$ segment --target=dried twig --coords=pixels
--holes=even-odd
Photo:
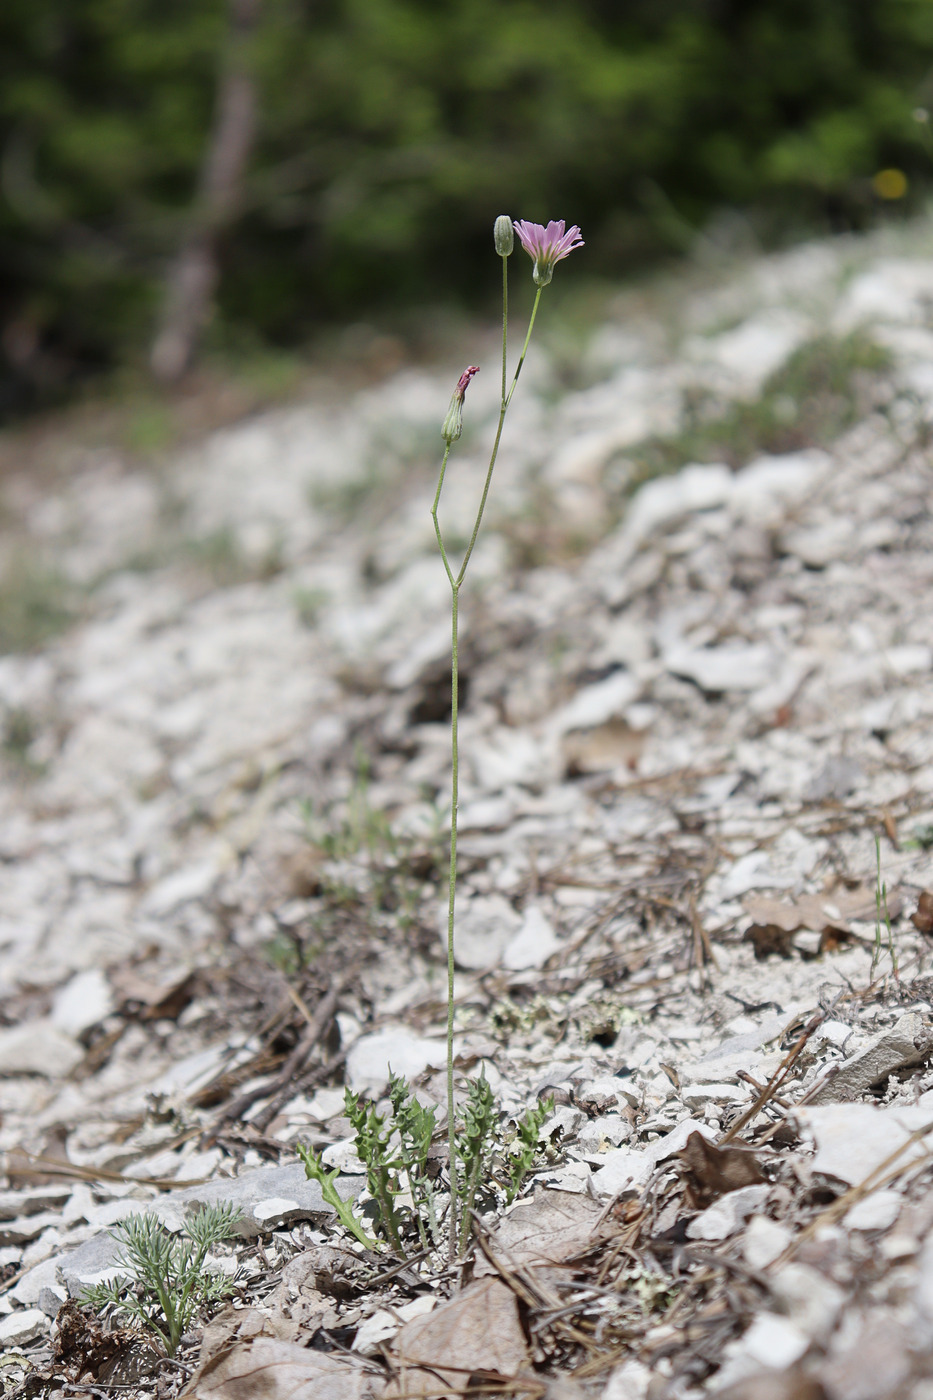
[[[774,1096],[787,1077],[791,1069],[811,1037],[825,1020],[827,1013],[820,1011],[806,1025],[791,1049],[781,1062],[774,1074],[750,1107],[732,1126],[715,1145],[721,1147],[732,1141]]]
[[[334,982],[318,1003],[312,1016],[300,998],[292,994],[308,1023],[301,1036],[274,1079],[247,1091],[227,1106],[219,1116],[206,1139],[211,1142],[226,1124],[237,1120],[258,1100],[267,1098],[271,1101],[251,1122],[259,1132],[263,1132],[289,1096],[293,1093],[298,1072],[303,1066],[311,1051],[326,1031],[336,1010],[338,999],[345,985],[343,978]]]

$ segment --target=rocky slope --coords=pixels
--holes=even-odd
[[[930,936],[933,931],[933,261],[925,225],[900,235],[803,247],[718,278],[687,278],[648,299],[621,298],[577,351],[565,335],[532,352],[509,419],[488,520],[464,594],[458,1040],[462,1074],[487,1073],[507,1123],[538,1095],[555,1094],[532,1194],[503,1217],[493,1191],[484,1206],[499,1282],[477,1265],[466,1295],[425,1273],[328,1288],[322,1252],[344,1239],[293,1155],[295,1141],[315,1142],[353,1180],[341,1083],[380,1097],[390,1066],[416,1078],[426,1099],[443,1100],[442,857],[449,770],[448,597],[428,515],[442,419],[455,373],[405,371],[366,391],[266,414],[148,468],[99,451],[61,462],[52,486],[22,471],[4,482],[7,596],[24,554],[51,562],[82,600],[82,619],[52,642],[0,659],[5,741],[0,834],[0,1134],[10,1188],[0,1196],[4,1375],[37,1388],[63,1376],[171,1395],[199,1358],[199,1334],[169,1370],[93,1356],[63,1300],[113,1269],[112,1223],[150,1205],[177,1229],[191,1200],[236,1199],[246,1240],[230,1257],[252,1331],[228,1319],[225,1355],[267,1358],[270,1397],[294,1377],[327,1393],[380,1394],[396,1372],[448,1360],[434,1391],[486,1370],[534,1393],[656,1396],[927,1397],[933,1384],[933,1207],[927,1129],[933,1130]],[[473,388],[442,511],[450,530],[467,528],[497,405],[494,348]],[[505,1321],[495,1366],[481,1348],[451,1363],[450,1336],[486,1337],[465,1296]],[[233,1382],[202,1370],[197,1395]]]

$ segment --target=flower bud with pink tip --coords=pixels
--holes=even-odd
[[[450,405],[442,427],[442,437],[449,447],[455,441],[460,437],[462,429],[462,411],[465,392],[473,378],[479,371],[480,366],[470,365],[460,377],[451,399]]]

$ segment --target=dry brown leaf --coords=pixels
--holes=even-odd
[[[919,897],[917,909],[911,917],[911,921],[920,933],[927,935],[933,934],[933,891],[924,890]]]
[[[538,1187],[532,1202],[517,1206],[491,1231],[488,1242],[492,1252],[506,1268],[557,1265],[578,1257],[594,1244],[600,1236],[596,1229],[604,1212],[598,1203],[587,1196]],[[476,1276],[493,1273],[493,1266],[484,1259],[478,1259],[475,1268]]]
[[[395,1397],[437,1396],[448,1393],[448,1389],[462,1391],[474,1374],[513,1380],[528,1360],[526,1340],[520,1324],[516,1299],[512,1290],[496,1278],[483,1278],[426,1316],[414,1319],[397,1334],[390,1357],[400,1373],[387,1390],[385,1400]]]
[[[647,739],[646,731],[634,729],[621,719],[611,719],[597,727],[569,732],[561,742],[567,771],[570,776],[599,772],[624,767],[632,771],[636,769]]]
[[[739,1381],[714,1393],[710,1400],[826,1400],[826,1392],[818,1380],[802,1373],[797,1367],[784,1371],[765,1371]]]
[[[182,1394],[190,1400],[304,1400],[312,1395],[315,1400],[377,1400],[383,1393],[386,1384],[379,1375],[350,1359],[304,1348],[294,1343],[260,1335],[221,1350],[203,1365]]]
[[[133,1365],[141,1375],[151,1376],[154,1364],[158,1368],[159,1356],[151,1343],[138,1332],[125,1328],[105,1328],[98,1318],[83,1311],[75,1302],[68,1300],[62,1306],[57,1316],[54,1356],[60,1373],[70,1380],[90,1379],[108,1381],[113,1378],[119,1381],[122,1377],[113,1373],[122,1365]]]
[[[719,1197],[737,1189],[766,1181],[752,1151],[735,1146],[719,1147],[711,1143],[698,1132],[692,1132],[683,1149],[677,1154],[685,1170],[688,1202],[691,1208],[704,1209]]]
[[[772,952],[785,953],[789,950],[793,934],[804,929],[823,934],[825,942],[835,934],[851,935],[853,922],[874,920],[877,914],[876,891],[866,885],[853,889],[837,888],[818,894],[807,894],[788,900],[756,895],[747,896],[742,903],[753,921],[744,938],[754,944],[756,955],[760,957]],[[895,894],[888,894],[888,914],[894,919],[902,909],[902,900]]]
[[[267,1303],[276,1324],[276,1335],[293,1341],[302,1331],[311,1333],[321,1326],[337,1325],[337,1317],[332,1299],[315,1286],[319,1272],[325,1277],[320,1258],[329,1248],[322,1246],[295,1256],[284,1265],[281,1280]],[[342,1281],[338,1286],[347,1294]],[[360,1261],[351,1256],[358,1265]]]
[[[298,1329],[274,1307],[270,1313],[250,1307],[245,1309],[227,1306],[208,1323],[203,1331],[198,1369],[195,1380],[207,1372],[210,1365],[237,1347],[263,1337],[286,1341],[295,1341]]]
[[[196,971],[186,971],[173,978],[156,981],[142,976],[129,967],[112,971],[110,979],[117,1001],[123,1011],[133,1010],[140,1020],[175,1020],[199,991],[201,975]]]

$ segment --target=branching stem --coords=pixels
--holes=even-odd
[[[451,565],[438,518],[438,512],[451,446],[450,441],[446,444],[431,512],[438,547],[451,590],[451,797],[447,940],[447,1088],[449,1167],[451,1200],[448,1225],[450,1258],[454,1261],[458,1253],[459,1219],[463,1206],[456,1138],[453,1051],[454,1030],[455,916],[459,782],[459,607],[460,593],[483,519],[507,411],[525,360],[541,296],[541,287],[537,290],[522,350],[511,384],[507,389],[508,277],[508,258],[503,255],[503,317],[500,409],[493,446],[473,527],[459,570],[455,574]]]

